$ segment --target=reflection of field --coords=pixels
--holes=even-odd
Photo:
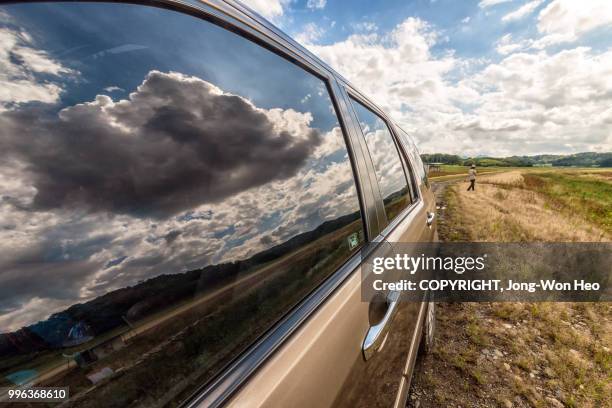
[[[186,398],[195,387],[208,379],[228,361],[228,355],[234,356],[250,344],[255,336],[262,333],[281,317],[282,313],[302,298],[332,271],[338,268],[349,252],[346,237],[360,229],[360,221],[356,221],[297,249],[292,253],[258,268],[244,273],[239,279],[180,305],[176,305],[134,324],[133,328],[121,334],[129,344],[86,368],[75,368],[65,373],[64,377],[42,384],[48,386],[70,386],[71,404],[82,406],[94,406],[129,405],[135,401],[144,406],[160,406],[179,395]],[[111,380],[92,386],[85,376],[104,367],[111,367],[115,373]]]

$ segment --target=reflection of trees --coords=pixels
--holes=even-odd
[[[296,236],[283,243],[263,251],[245,260],[206,267],[176,275],[161,275],[134,286],[117,290],[80,305],[75,305],[62,312],[87,323],[99,337],[80,349],[96,349],[95,342],[108,342],[114,338],[129,338],[126,333],[153,321],[150,328],[130,338],[127,347],[119,348],[88,366],[71,370],[64,377],[45,385],[70,386],[72,396],[92,386],[84,376],[108,366],[117,373],[112,381],[99,386],[76,403],[80,406],[107,406],[111,402],[117,405],[128,405],[137,399],[147,406],[166,395],[187,394],[226,364],[229,358],[238,354],[347,259],[350,251],[346,237],[361,230],[360,214],[356,212],[323,223],[313,230]],[[14,349],[11,354],[3,353],[4,357],[19,357],[13,369],[34,358],[28,366],[36,365],[40,357],[57,356],[58,352],[50,350],[38,355],[27,354],[17,355],[19,350]],[[122,317],[131,313],[134,329],[126,328]],[[207,297],[205,302],[199,302],[198,298]],[[170,314],[172,319],[163,319]]]

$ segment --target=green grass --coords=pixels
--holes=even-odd
[[[603,228],[608,232],[612,232],[612,183],[594,178],[581,177],[578,173],[558,172],[527,173],[523,174],[527,188],[543,194],[548,200],[548,205],[558,210],[580,215],[589,221]]]

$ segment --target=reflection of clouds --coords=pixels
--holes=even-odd
[[[411,158],[415,168],[413,169],[419,179],[424,179],[426,175],[424,165],[420,156],[420,154],[413,137],[405,132],[400,128],[398,128],[400,138],[406,146],[408,153]]]
[[[312,116],[290,110],[275,109],[268,111],[258,108],[242,97],[225,93],[204,80],[179,74],[151,71],[129,99],[114,102],[109,96],[100,95],[93,101],[64,108],[57,118],[46,118],[34,110],[7,112],[0,122],[0,145],[8,157],[15,157],[27,163],[32,183],[37,191],[31,206],[35,209],[50,209],[71,206],[86,208],[91,211],[104,211],[162,218],[206,202],[219,201],[238,192],[263,184],[273,179],[291,177],[320,142],[319,132],[308,127]]]
[[[43,76],[56,76],[69,74],[73,72],[51,57],[46,52],[33,48],[33,39],[27,32],[7,27],[0,27],[0,111],[10,108],[16,104],[35,101],[47,103],[56,102],[59,98],[62,88],[56,84],[40,79]]]
[[[399,156],[391,135],[387,127],[383,122],[377,119],[362,125],[370,155],[374,163],[380,186],[382,197],[385,198],[394,193],[406,187],[406,181]],[[360,114],[360,119],[364,120],[368,117],[374,120],[374,116],[368,111],[363,110]]]
[[[44,117],[30,108],[0,114],[0,198],[0,215],[3,221],[0,234],[0,333],[40,320],[65,307],[164,273],[178,273],[212,264],[242,259],[316,227],[321,223],[358,210],[358,201],[340,127],[335,127],[323,133],[310,127],[313,115],[288,109],[262,109],[240,96],[229,94],[201,79],[180,74],[152,71],[127,100],[115,101],[101,94],[93,101],[64,108],[57,118]]]

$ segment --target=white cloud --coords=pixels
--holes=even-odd
[[[468,16],[461,20],[462,23],[466,24],[470,22],[471,18],[472,17]]]
[[[532,13],[536,8],[542,4],[544,0],[534,0],[525,4],[516,10],[507,14],[502,17],[502,21],[506,22],[510,21],[519,20],[523,18]]]
[[[275,21],[279,17],[283,16],[285,9],[292,0],[242,0],[243,3],[251,8],[266,18]]]
[[[307,4],[307,8],[312,9],[321,9],[325,8],[327,1],[328,0],[308,0]]]
[[[318,41],[322,37],[325,32],[325,30],[316,24],[311,22],[306,24],[303,28],[302,31],[295,36],[296,41],[302,44],[309,44]]]
[[[63,75],[71,75],[76,73],[63,66],[45,52],[35,48],[33,39],[27,32],[14,30],[3,26],[0,30],[0,111],[7,109],[9,105],[35,101],[47,103],[57,102],[62,91],[61,86],[55,83],[38,79],[40,74],[49,75],[57,78]]]
[[[529,46],[529,43],[525,41],[513,42],[512,34],[508,33],[501,37],[496,44],[496,50],[499,54],[506,55],[525,48]]]
[[[466,114],[456,125],[454,129],[479,140],[486,140],[498,150],[510,153],[522,150],[528,152],[549,152],[610,151],[612,147],[612,126],[606,122],[607,110],[612,103],[612,81],[607,73],[612,69],[612,51],[597,54],[585,46],[552,54],[541,51],[537,53],[516,53],[495,64],[491,64],[472,78],[472,85],[481,92],[480,104],[473,114]]]
[[[481,8],[485,8],[499,4],[512,1],[513,0],[481,0],[479,3],[479,7]]]
[[[606,0],[591,0],[584,2],[580,2],[572,0],[554,0],[541,11],[538,17],[538,31],[545,36],[533,43],[535,48],[544,48],[551,45],[568,42],[572,42],[576,40],[583,34],[596,28],[603,26],[612,24],[612,1]]]
[[[467,155],[478,154],[508,155],[612,150],[612,75],[612,51],[599,53],[587,48],[578,48],[552,53],[542,51],[532,52],[532,39],[515,39],[508,33],[496,43],[496,49],[504,58],[497,63],[483,59],[461,59],[451,51],[433,54],[431,48],[442,40],[439,32],[421,19],[409,18],[390,31],[354,34],[342,41],[329,45],[308,44],[309,48],[336,69],[386,111],[418,139],[423,152],[448,152]]]
[[[110,93],[110,92],[121,91],[126,91],[122,88],[117,86],[107,86],[109,87],[105,87],[103,90]]]
[[[431,58],[429,47],[434,44],[438,35],[427,23],[415,18],[409,18],[388,33],[383,35],[374,32],[350,35],[346,40],[327,46],[307,44],[309,48],[349,78],[355,79],[357,85],[376,100],[390,107],[403,101],[412,100],[424,101],[427,97],[436,100],[441,96],[437,91],[442,88],[441,75],[454,67],[454,58],[450,56],[435,60]]]

